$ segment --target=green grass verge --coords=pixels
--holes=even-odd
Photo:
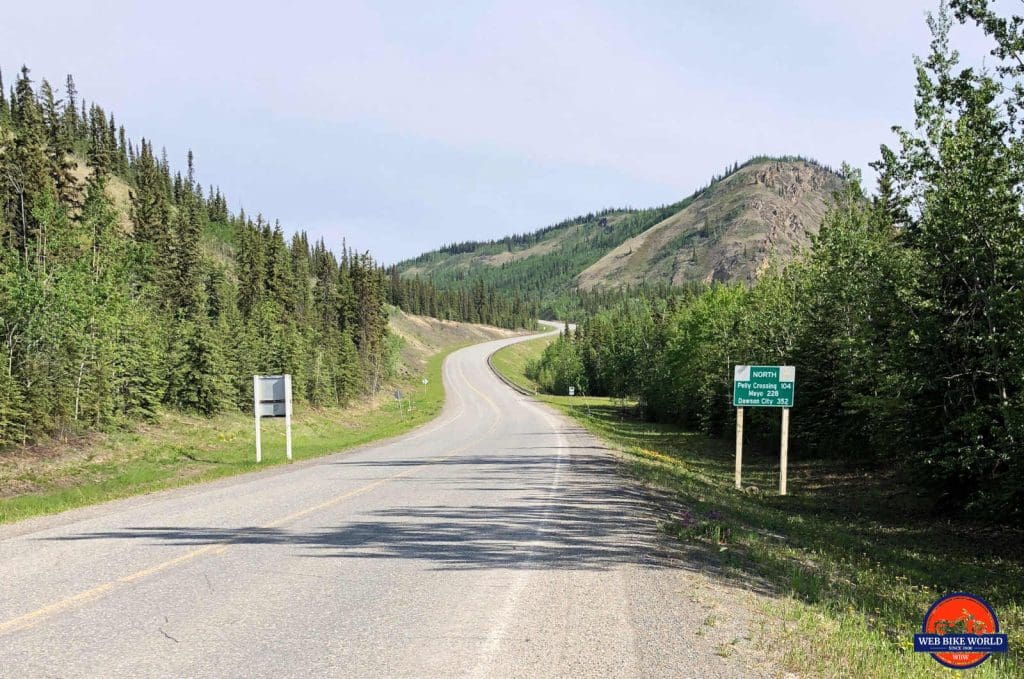
[[[546,347],[555,340],[555,335],[518,343],[510,345],[498,351],[492,355],[491,362],[495,369],[510,381],[522,388],[535,393],[540,390],[540,385],[524,375],[527,363],[540,357]]]
[[[988,600],[996,610],[1003,631],[1009,634],[1010,654],[994,656],[968,674],[973,677],[1024,677],[1024,534],[1018,530],[973,524],[963,517],[936,517],[925,512],[924,505],[893,472],[831,460],[790,460],[788,497],[779,497],[777,451],[744,451],[744,492],[733,488],[734,451],[731,441],[718,441],[674,427],[638,421],[629,405],[603,398],[540,397],[625,453],[625,466],[638,478],[673,491],[686,510],[678,521],[663,526],[722,577],[767,593],[763,609],[765,645],[777,650],[785,669],[827,677],[929,677],[954,675],[928,656],[912,652],[912,639],[932,601],[951,591],[970,591]],[[511,359],[500,351],[493,362],[512,381],[525,379],[513,371],[535,356],[528,352]],[[543,348],[538,341],[532,345],[537,356]]]
[[[3,485],[8,488],[29,487],[34,490],[0,498],[0,524],[115,499],[220,478],[286,463],[283,420],[264,419],[262,433],[263,463],[255,464],[254,424],[251,415],[229,412],[209,419],[178,414],[164,414],[159,422],[130,431],[112,433],[88,445],[70,462],[62,465],[32,464],[6,474]],[[311,409],[297,404],[293,418],[293,457],[296,461],[321,456],[406,432],[434,418],[443,408],[444,392],[441,371],[444,358],[464,344],[443,350],[429,359],[424,374],[392,387],[374,404],[354,404],[348,408]],[[397,388],[404,393],[400,403],[390,393]],[[422,376],[429,379],[427,386],[421,383]]]

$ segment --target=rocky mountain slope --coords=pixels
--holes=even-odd
[[[829,197],[840,186],[840,179],[834,172],[805,160],[768,160],[747,165],[708,188],[682,210],[613,249],[579,275],[577,282],[581,289],[652,283],[683,284],[693,282],[753,281],[774,257],[784,263],[819,230]]]
[[[836,172],[813,161],[795,157],[773,158],[759,157],[735,167],[678,203],[646,210],[608,210],[572,219],[538,231],[493,241],[452,244],[397,265],[401,276],[418,276],[439,285],[461,285],[477,279],[505,292],[547,304],[575,290],[610,290],[626,286],[701,283],[754,280],[774,258],[784,263],[819,230],[832,193],[842,182]]]

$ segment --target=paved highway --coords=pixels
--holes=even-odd
[[[755,642],[749,641],[750,615],[742,611],[750,595],[723,585],[678,554],[659,536],[648,494],[620,477],[614,455],[563,417],[506,387],[488,369],[485,357],[514,338],[475,346],[453,353],[444,366],[447,403],[438,419],[401,438],[340,454],[203,485],[154,494],[0,527],[0,677],[621,677],[751,676],[762,673]]]

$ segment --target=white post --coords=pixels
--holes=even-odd
[[[257,464],[261,462],[261,436],[260,417],[259,394],[259,376],[254,376],[253,380],[254,394],[254,409],[255,431],[256,459]]]
[[[288,460],[292,461],[292,434],[291,427],[292,405],[291,374],[284,375],[285,393],[285,415],[286,437],[286,455]]]
[[[787,490],[788,447],[789,419],[789,408],[782,408],[782,415],[781,447],[780,460],[780,495],[787,495]]]
[[[735,458],[735,487],[741,490],[742,447],[743,445],[743,431],[744,425],[743,423],[744,411],[743,407],[737,408],[736,431]]]

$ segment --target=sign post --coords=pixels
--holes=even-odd
[[[787,495],[788,450],[789,408],[783,408],[782,413],[781,435],[780,456],[780,474],[779,491],[782,496]]]
[[[738,365],[734,369],[734,381],[733,404],[737,409],[737,426],[735,482],[737,489],[741,488],[742,443],[743,429],[743,407],[776,407],[782,409],[782,423],[780,457],[780,495],[787,495],[789,410],[793,406],[795,387],[795,366],[760,366]]]
[[[265,417],[281,417],[285,418],[286,438],[286,454],[288,461],[292,460],[292,437],[291,427],[292,405],[291,374],[284,375],[255,375],[253,379],[254,393],[254,412],[255,426],[256,458],[257,463],[261,462],[262,457],[261,444],[261,427],[260,420]]]
[[[292,431],[291,427],[292,403],[291,374],[284,374],[284,379],[286,404],[285,413],[286,437],[286,454],[287,460],[292,461]]]
[[[255,374],[253,379],[254,395],[254,408],[255,430],[256,462],[261,464],[261,433],[260,418],[261,418],[259,401],[260,385],[260,377]]]
[[[735,488],[741,489],[742,450],[743,432],[743,419],[744,409],[740,406],[737,410],[736,431],[736,442],[735,447],[736,451],[735,458]]]

